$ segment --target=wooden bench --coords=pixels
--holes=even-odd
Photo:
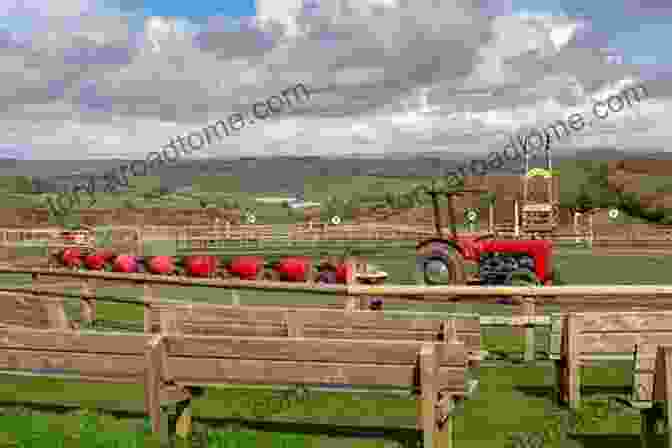
[[[357,310],[344,310],[312,308],[297,308],[200,304],[188,304],[156,302],[149,307],[152,332],[213,335],[257,336],[294,336],[297,327],[301,327],[305,337],[312,337],[350,339],[407,340],[436,342],[458,340],[464,343],[469,357],[470,366],[477,367],[481,358],[480,322],[478,316],[456,319],[448,315],[441,319],[426,319],[423,315],[410,312],[400,312]]]
[[[557,381],[561,400],[569,403],[572,408],[577,408],[580,404],[582,387],[579,373],[581,368],[599,361],[631,361],[633,366],[633,378],[631,396],[628,401],[635,407],[646,408],[650,407],[653,391],[653,375],[657,347],[672,340],[672,312],[660,311],[636,311],[634,312],[610,312],[570,313],[564,316],[561,357],[557,370],[558,376]]]
[[[65,313],[63,303],[63,299],[59,297],[39,296],[30,294],[26,294],[7,292],[0,292],[0,324],[5,325],[33,328],[50,329],[48,328],[62,329],[73,328],[74,323],[69,321]]]
[[[452,447],[453,410],[456,404],[468,397],[467,356],[464,344],[458,342],[436,343],[416,341],[394,341],[303,338],[301,325],[295,327],[297,338],[181,335],[159,335],[83,332],[64,330],[39,330],[16,327],[0,327],[0,368],[18,373],[17,369],[59,368],[87,381],[115,383],[144,383],[146,410],[151,419],[153,431],[166,434],[167,423],[161,412],[161,402],[171,390],[181,395],[187,387],[235,383],[248,384],[303,384],[307,385],[336,384],[349,386],[407,388],[419,393],[416,433],[425,448]]]
[[[87,382],[127,384],[145,383],[145,402],[147,414],[152,420],[152,427],[155,432],[160,432],[161,427],[167,430],[167,413],[161,411],[161,402],[164,406],[189,399],[190,395],[189,390],[172,384],[159,384],[154,376],[149,375],[157,361],[150,351],[151,336],[142,334],[100,333],[53,329],[37,329],[0,325],[0,369],[3,374],[73,378]],[[165,443],[168,432],[161,432]]]

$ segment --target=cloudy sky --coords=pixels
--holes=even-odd
[[[609,116],[555,148],[609,147],[626,150],[663,150],[671,146],[672,54],[667,46],[672,22],[672,3],[668,0],[261,0],[57,0],[1,0],[0,5],[0,128],[0,158],[7,154],[24,159],[56,159],[143,158],[147,152],[157,150],[173,136],[199,129],[300,82],[314,91],[309,102],[273,119],[248,125],[237,134],[201,150],[198,157],[285,154],[318,155],[443,152],[481,153],[502,148],[507,134],[526,127],[541,126],[578,112],[589,115],[592,103],[633,83],[644,82],[651,97],[645,102]]]

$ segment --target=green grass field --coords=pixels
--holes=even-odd
[[[504,447],[509,433],[542,431],[553,419],[552,415],[559,410],[554,408],[549,397],[525,391],[540,390],[549,393],[553,377],[550,365],[541,363],[532,367],[500,362],[497,367],[484,366],[480,370],[480,389],[476,397],[466,403],[462,416],[457,418],[455,439],[458,448]],[[41,378],[0,377],[0,401],[32,401],[77,403],[86,408],[103,407],[142,410],[142,386],[80,384],[72,381]],[[572,284],[656,284],[666,277],[670,264],[666,257],[595,257],[586,249],[560,247],[556,250],[555,263],[561,268],[563,279]],[[410,399],[384,398],[369,394],[360,397],[341,393],[316,393],[306,402],[298,403],[278,414],[289,417],[319,416],[330,422],[360,418],[364,420],[383,421],[402,417],[412,422],[416,406]],[[194,415],[206,418],[251,414],[251,402],[266,392],[255,390],[208,389],[205,396],[195,400]],[[413,283],[414,256],[412,247],[403,246],[378,252],[372,249],[366,254],[370,262],[378,265],[390,274],[390,283]],[[585,432],[638,434],[639,424],[637,415],[611,415],[594,417],[579,429]],[[240,291],[241,304],[268,303],[278,304],[303,302],[319,304],[325,297],[306,294],[275,293],[268,291]],[[164,298],[222,303],[230,303],[232,297],[227,291],[204,288],[168,288],[160,289],[159,295]],[[506,305],[419,304],[415,305],[390,305],[387,309],[404,308],[420,311],[449,312],[475,312],[485,314],[506,314],[512,311]],[[510,328],[485,328],[483,336],[484,349],[517,353],[523,352],[523,338],[513,336]],[[584,384],[609,384],[625,386],[630,380],[628,366],[585,369]],[[142,329],[142,310],[135,306],[99,303],[97,312],[100,319],[107,321],[133,321]],[[370,440],[347,439],[348,446],[360,447],[391,446],[389,442]],[[344,442],[307,435],[306,446],[334,446]],[[135,288],[107,288],[100,293],[140,297],[141,291]],[[29,283],[28,277],[13,276],[4,278],[5,282],[14,284]],[[72,302],[68,309],[74,315],[77,311],[77,302]],[[272,436],[260,432],[262,438]]]

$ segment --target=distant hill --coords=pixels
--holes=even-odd
[[[239,188],[243,191],[254,193],[271,192],[297,194],[303,191],[305,178],[319,176],[335,176],[340,177],[370,175],[385,177],[404,177],[409,179],[416,177],[438,176],[462,162],[483,157],[487,155],[437,153],[397,154],[384,157],[359,158],[281,157],[230,159],[185,160],[172,166],[161,167],[155,174],[161,178],[161,185],[172,191],[192,186],[195,178],[203,176],[227,176],[236,175],[240,180]],[[9,166],[0,164],[0,176],[32,176],[44,179],[46,191],[62,191],[65,185],[72,185],[77,179],[83,180],[86,173],[102,173],[128,162],[121,160],[59,161],[19,160]],[[569,167],[568,163],[578,159],[601,161],[641,159],[672,160],[672,153],[650,151],[626,152],[612,148],[595,148],[589,151],[583,151],[571,154],[554,154],[554,165]],[[490,174],[520,174],[520,163],[510,163],[499,170],[493,170]],[[535,166],[540,164],[542,160],[535,160]],[[102,180],[98,188],[105,188]],[[84,173],[73,177],[73,172]]]

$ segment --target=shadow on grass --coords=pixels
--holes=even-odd
[[[570,434],[569,438],[576,442],[576,447],[589,448],[602,448],[606,447],[613,448],[641,448],[641,443],[639,435],[599,434]],[[654,446],[663,446],[664,436],[661,435],[656,437]]]
[[[582,395],[586,397],[592,395],[621,396],[627,396],[632,392],[632,387],[627,385],[619,386],[593,386],[587,385],[582,387]],[[557,389],[551,385],[516,385],[513,389],[530,397],[554,399],[557,395]]]
[[[194,437],[198,438],[209,430],[220,430],[238,433],[242,430],[283,434],[296,434],[342,438],[371,439],[383,439],[396,442],[402,446],[414,446],[422,435],[409,420],[404,418],[387,417],[383,419],[376,419],[375,423],[362,422],[362,417],[324,417],[320,418],[266,415],[262,417],[231,416],[227,417],[204,417],[196,415],[192,420],[194,424]],[[0,401],[0,415],[10,415],[14,414],[29,415],[31,411],[47,413],[68,414],[83,410],[78,404],[30,402]],[[117,406],[91,408],[87,409],[99,415],[108,415],[121,419],[134,420],[140,422],[147,419],[143,410],[128,410]],[[174,423],[175,416],[174,412],[168,417]],[[141,424],[136,426],[141,429]]]

